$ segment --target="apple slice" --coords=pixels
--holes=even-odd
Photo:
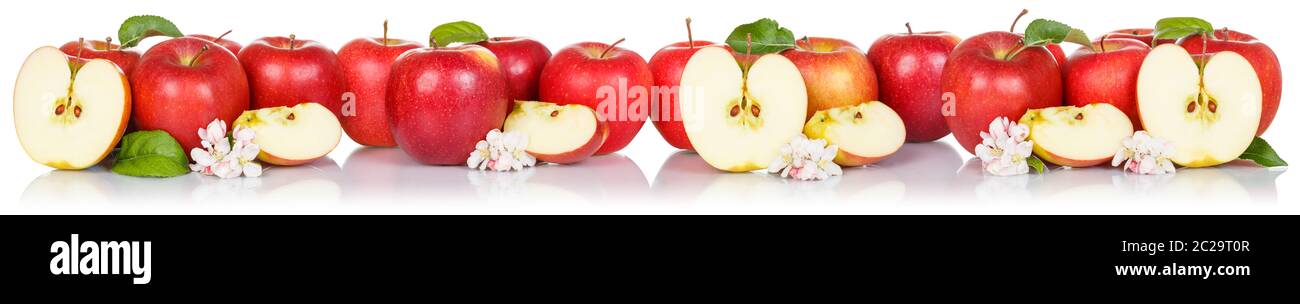
[[[340,140],[342,132],[340,123],[330,110],[319,104],[313,102],[299,104],[292,107],[280,106],[247,111],[240,115],[232,125],[250,128],[256,135],[253,141],[262,150],[257,159],[270,164],[284,166],[291,166],[305,164],[325,156],[335,148]]]
[[[682,73],[679,98],[683,121],[689,140],[703,159],[717,169],[732,172],[747,172],[766,168],[773,159],[779,156],[779,149],[802,130],[808,105],[807,91],[800,72],[790,60],[778,54],[763,55],[754,60],[746,75],[730,51],[721,47],[712,46],[701,49],[692,55]]]
[[[1081,107],[1071,106],[1063,106],[1029,110],[1018,122],[1030,129],[1028,139],[1034,142],[1033,152],[1044,161],[1063,166],[1076,167],[1089,167],[1109,162],[1122,145],[1123,140],[1134,133],[1133,124],[1124,112],[1109,103],[1093,103]]]
[[[514,109],[508,116],[504,124],[503,132],[521,132],[527,135],[528,144],[525,150],[540,161],[561,164],[576,163],[591,157],[601,146],[608,135],[608,128],[606,124],[598,120],[595,112],[589,107],[580,104],[560,105],[548,102],[526,101],[518,101]]]
[[[1137,80],[1138,111],[1144,128],[1153,136],[1170,141],[1174,146],[1173,163],[1187,167],[1205,167],[1219,165],[1238,158],[1251,144],[1257,131],[1262,111],[1262,90],[1259,78],[1249,62],[1239,54],[1230,51],[1218,52],[1208,57],[1194,58],[1183,47],[1172,44],[1163,44],[1153,49],[1143,62]]]
[[[94,166],[111,152],[121,137],[130,114],[131,94],[125,74],[116,64],[104,59],[84,60],[70,57],[54,47],[40,47],[30,54],[19,71],[14,90],[14,120],[19,142],[32,160],[53,168],[79,170]]]
[[[864,166],[880,161],[898,151],[906,140],[906,131],[904,123],[896,112],[881,102],[872,101],[855,105],[832,108],[816,112],[804,127],[804,132],[810,139],[825,139],[829,144],[838,146],[839,151],[834,160],[836,164],[848,167]]]

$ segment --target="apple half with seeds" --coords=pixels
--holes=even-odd
[[[847,167],[854,167],[872,164],[884,159],[898,151],[906,141],[906,131],[905,126],[899,115],[883,103],[878,101],[872,101],[855,105],[832,108],[816,112],[804,127],[804,134],[811,139],[824,139],[831,145],[837,145],[839,151],[834,160],[836,164]]]
[[[1134,133],[1133,124],[1124,112],[1109,103],[1093,103],[1081,107],[1073,106],[1063,106],[1029,110],[1020,118],[1019,123],[1028,127],[1030,131],[1028,139],[1033,141],[1033,153],[1044,161],[1062,166],[1077,167],[1087,167],[1108,163],[1122,146],[1123,140]]]
[[[70,56],[53,47],[41,47],[31,53],[22,66],[16,79],[13,102],[14,122],[20,144],[31,159],[38,163],[58,169],[80,170],[96,165],[112,151],[122,136],[131,112],[131,91],[125,74],[116,64],[104,59],[86,60]]]
[[[233,124],[251,129],[256,135],[253,142],[261,148],[258,159],[269,164],[284,166],[291,166],[309,163],[325,156],[333,150],[339,142],[342,134],[341,124],[332,112],[318,103],[310,102],[296,105],[292,107],[283,106],[244,111]]]
[[[520,132],[527,135],[528,144],[525,150],[539,161],[560,164],[570,164],[588,159],[600,148],[610,133],[606,124],[598,119],[596,112],[589,107],[579,104],[559,105],[547,102],[529,101],[517,101],[513,110],[505,120],[503,132]]]

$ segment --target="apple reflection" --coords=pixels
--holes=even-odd
[[[292,203],[317,204],[335,202],[341,197],[341,169],[332,159],[323,158],[311,163],[293,167],[268,167],[262,177],[225,179],[193,173],[171,178],[156,178],[134,177],[115,174],[101,166],[81,171],[54,170],[33,179],[25,190],[21,198],[24,203],[55,203],[59,204],[100,203],[177,205],[175,204],[208,204],[221,205],[275,203],[279,204]]]

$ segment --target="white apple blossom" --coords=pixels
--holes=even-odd
[[[263,171],[261,165],[256,162],[256,158],[260,151],[259,146],[252,142],[255,136],[253,130],[237,126],[232,135],[228,136],[226,132],[225,122],[218,119],[212,122],[205,128],[199,128],[198,133],[202,141],[202,148],[191,149],[190,156],[195,163],[190,165],[192,171],[205,175],[217,176],[223,178],[232,178],[241,176],[256,177],[260,176]]]
[[[1145,175],[1158,175],[1175,173],[1175,167],[1172,161],[1174,150],[1173,144],[1162,139],[1154,137],[1144,131],[1137,131],[1130,137],[1125,139],[1121,148],[1116,152],[1111,165],[1118,168],[1121,164],[1124,171]]]
[[[507,171],[519,171],[526,167],[536,166],[536,159],[525,151],[528,141],[527,135],[519,132],[509,132],[503,133],[497,129],[493,129],[487,135],[485,140],[479,141],[476,145],[475,150],[471,152],[467,160],[468,167],[480,170]]]
[[[1006,117],[998,117],[989,124],[989,132],[980,132],[982,141],[975,149],[976,154],[982,161],[984,172],[998,176],[1007,176],[1025,174],[1029,172],[1028,160],[1032,156],[1033,142],[1026,140],[1029,134],[1029,127],[1012,122]]]
[[[784,178],[789,178],[806,181],[827,179],[833,176],[838,176],[842,174],[842,169],[833,161],[838,151],[837,145],[828,145],[824,139],[811,140],[800,133],[780,149],[781,155],[772,161],[767,169],[767,173],[778,174]]]

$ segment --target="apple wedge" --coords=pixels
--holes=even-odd
[[[1081,107],[1071,106],[1053,107],[1029,110],[1018,122],[1028,127],[1030,131],[1028,139],[1033,141],[1033,152],[1044,161],[1062,166],[1077,167],[1089,167],[1109,162],[1122,145],[1123,140],[1134,133],[1133,124],[1124,112],[1109,103],[1093,103]]]
[[[547,102],[527,101],[517,101],[513,111],[508,115],[503,128],[503,132],[521,132],[527,135],[528,141],[526,151],[540,161],[559,164],[567,164],[579,162],[593,156],[608,136],[609,132],[606,124],[598,120],[595,111],[581,104],[559,105]]]
[[[130,87],[124,72],[112,62],[104,59],[86,60],[68,56],[55,47],[40,47],[30,54],[19,71],[14,90],[14,120],[19,142],[32,160],[53,168],[79,170],[93,166],[105,158],[116,146],[124,131],[130,114],[131,98]]]
[[[884,159],[898,151],[906,141],[906,131],[905,126],[899,115],[883,103],[878,101],[872,101],[855,105],[832,108],[816,112],[804,127],[804,134],[813,139],[825,139],[829,145],[837,145],[839,150],[834,160],[836,164],[848,167],[854,167],[872,164]]]
[[[790,60],[778,54],[768,54],[757,57],[749,66],[747,74],[741,67],[732,52],[722,47],[710,46],[701,49],[691,56],[683,70],[679,93],[679,101],[684,125],[688,138],[698,153],[708,164],[720,170],[732,172],[747,172],[766,168],[774,158],[779,156],[779,148],[802,131],[808,103],[807,91],[799,70]]]
[[[1187,167],[1205,167],[1218,165],[1237,159],[1251,144],[1259,127],[1263,103],[1262,87],[1257,74],[1246,58],[1234,52],[1226,51],[1198,58],[1192,56],[1183,47],[1172,44],[1163,44],[1154,48],[1142,63],[1137,80],[1137,92],[1138,110],[1143,128],[1153,136],[1170,141],[1174,147],[1173,163]]]
[[[251,129],[256,135],[253,141],[261,150],[258,159],[269,164],[284,166],[291,166],[305,164],[323,157],[332,151],[339,143],[342,133],[340,122],[330,110],[317,103],[303,103],[290,107],[282,106],[246,111],[237,118],[233,125]]]

